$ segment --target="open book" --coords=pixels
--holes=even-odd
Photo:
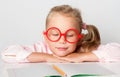
[[[58,63],[54,64],[42,63],[31,63],[33,64],[29,64],[23,67],[11,68],[9,68],[7,69],[9,77],[63,77],[62,75],[64,74],[68,76],[66,77],[97,77],[101,76],[104,77],[102,76],[106,77],[107,75],[112,75],[115,73],[111,71],[100,65],[96,63],[67,63],[69,64],[65,63]],[[109,77],[111,76],[107,76]],[[92,76],[89,76],[90,75]]]

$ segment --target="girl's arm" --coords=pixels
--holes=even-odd
[[[12,46],[10,46],[2,51],[1,54],[1,56],[3,60],[4,61],[8,63],[21,62],[23,63],[28,62],[66,62],[63,60],[59,59],[52,55],[47,53],[37,52],[32,52],[34,51],[33,47],[27,47],[29,46],[25,47],[27,46],[14,45]]]
[[[51,54],[44,53],[36,52],[32,52],[27,58],[28,61],[31,62],[67,62],[67,61],[60,59],[56,57]]]
[[[94,54],[91,52],[84,52],[82,53],[70,53],[72,54],[65,56],[67,57],[59,57],[62,59],[72,62],[94,62],[99,61],[98,57]]]

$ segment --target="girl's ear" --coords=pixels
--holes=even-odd
[[[46,41],[46,36],[43,32],[43,36]]]
[[[44,39],[47,43],[48,40],[45,34],[43,34]]]

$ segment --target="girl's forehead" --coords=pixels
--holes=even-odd
[[[56,26],[52,26],[47,29],[54,27],[59,29],[57,30],[59,30],[63,33],[64,33],[69,30],[72,29],[76,30],[77,31],[81,31],[77,28],[73,27],[68,27]]]
[[[80,28],[79,27],[79,23],[75,20],[76,19],[72,17],[68,17],[63,15],[54,15],[54,16],[50,18],[48,24],[47,25],[47,29],[51,27],[56,27],[60,29],[61,31],[65,31],[71,28],[73,28],[79,30]]]
[[[74,26],[70,26],[58,25],[52,25],[47,28],[48,29],[54,27],[58,28],[60,31],[64,33],[65,32],[70,29],[75,29],[79,31],[80,31],[80,28],[78,28]]]

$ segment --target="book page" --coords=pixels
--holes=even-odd
[[[47,76],[58,75],[56,76],[61,75],[55,70],[54,70],[52,66],[48,64],[44,64],[40,63],[42,64],[33,64],[29,66],[25,67],[21,68],[23,67],[19,68],[11,68],[7,69],[9,77],[43,77]]]
[[[96,63],[73,63],[69,64],[63,64],[65,65],[61,64],[55,64],[60,68],[66,73],[68,77],[72,77],[71,76],[80,74],[83,75],[81,74],[91,75],[95,75],[108,76],[115,74],[115,73],[109,70],[104,67],[103,67],[100,65]]]
[[[32,64],[26,67],[15,68],[11,68],[7,69],[9,77],[42,77],[49,76],[53,76],[55,75],[60,76],[60,75],[52,66],[52,62],[51,64],[45,63],[35,63],[33,64]],[[111,75],[115,73],[109,70],[104,67],[103,67],[100,65],[96,63],[55,63],[53,64],[57,66],[67,74],[67,77],[70,77],[74,75],[81,74],[90,74],[105,75]]]

